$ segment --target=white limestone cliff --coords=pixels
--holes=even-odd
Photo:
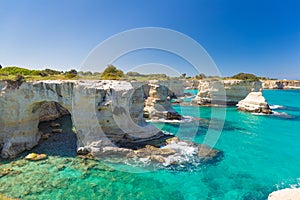
[[[252,91],[259,91],[262,87],[261,82],[257,81],[230,80],[203,80],[199,82],[198,93],[196,97],[192,102],[199,105],[209,105],[213,104],[220,105],[236,105],[239,101],[243,99]]]
[[[262,94],[262,92],[250,92],[247,97],[239,102],[237,105],[237,109],[243,111],[255,113],[259,113],[270,114],[272,113],[272,111],[269,106]]]
[[[57,102],[69,111],[72,115],[73,124],[76,127],[78,140],[78,147],[87,147],[94,151],[101,150],[102,146],[109,145],[120,142],[125,138],[135,141],[136,138],[140,140],[146,140],[157,135],[162,136],[160,130],[151,125],[146,124],[143,118],[144,96],[143,88],[139,87],[138,83],[133,83],[117,81],[48,81],[26,82],[20,85],[8,83],[4,81],[0,83],[1,94],[0,95],[0,141],[1,157],[5,158],[12,157],[25,150],[30,149],[38,143],[40,136],[38,129],[38,125],[40,118],[41,106],[46,102]]]
[[[263,80],[262,83],[263,88],[266,89],[300,89],[300,81],[298,80]]]

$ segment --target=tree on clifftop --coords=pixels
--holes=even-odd
[[[123,71],[119,70],[114,66],[112,65],[108,65],[106,69],[105,69],[101,75],[101,79],[110,80],[118,80],[123,77],[124,77],[124,75]]]
[[[240,73],[238,74],[237,74],[231,77],[232,78],[242,80],[257,81],[259,81],[259,77],[255,76],[254,74],[244,73]]]
[[[2,69],[2,65],[0,65],[0,69]]]

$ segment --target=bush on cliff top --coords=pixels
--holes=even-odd
[[[123,71],[117,69],[116,67],[112,65],[108,65],[106,69],[105,69],[101,75],[101,79],[108,80],[119,80],[124,77],[124,75]]]
[[[259,77],[255,76],[254,74],[244,73],[240,73],[238,74],[237,74],[231,77],[232,78],[242,80],[258,81],[259,81]]]

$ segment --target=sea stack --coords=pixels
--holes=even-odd
[[[153,120],[154,119],[176,120],[181,120],[182,116],[175,111],[172,107],[171,100],[171,96],[173,92],[167,87],[163,85],[159,84],[159,82],[157,81],[149,81],[149,96],[146,100],[145,102],[144,115],[145,118]]]
[[[270,108],[268,104],[263,96],[261,91],[257,92],[252,92],[248,94],[246,98],[238,102],[237,107],[238,107],[237,109],[242,111],[255,113],[272,114],[272,110]]]

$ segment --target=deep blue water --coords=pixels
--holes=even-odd
[[[16,172],[0,178],[0,192],[9,196],[20,197],[24,199],[184,199],[188,200],[205,199],[227,200],[244,199],[267,199],[268,194],[275,190],[290,187],[300,187],[300,94],[300,90],[267,90],[263,92],[269,104],[277,108],[275,115],[267,116],[255,115],[238,111],[234,107],[222,108],[173,106],[181,114],[208,119],[196,127],[191,124],[154,124],[157,126],[182,138],[188,138],[196,142],[204,142],[210,144],[216,142],[215,147],[223,152],[223,156],[218,162],[202,165],[196,168],[183,170],[162,169],[144,173],[131,173],[117,170],[100,162],[92,161],[86,162],[79,158],[69,157],[50,156],[48,160],[40,162],[28,162],[18,158],[14,163],[3,163],[0,168],[11,168]],[[219,135],[218,128],[224,120],[224,126]],[[225,113],[227,118],[222,118]]]

